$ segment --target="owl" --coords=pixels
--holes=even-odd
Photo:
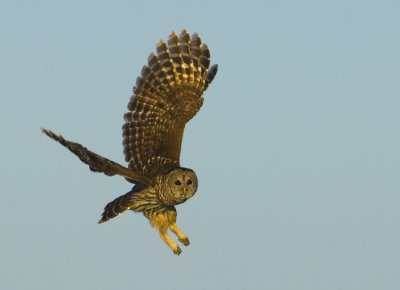
[[[203,104],[203,94],[217,73],[217,65],[210,66],[210,53],[207,45],[203,43],[197,33],[191,36],[184,29],[179,36],[173,31],[169,36],[167,42],[160,40],[156,49],[156,54],[151,53],[148,58],[148,63],[144,66],[133,90],[133,94],[128,105],[128,112],[124,115],[123,136],[123,143],[125,159],[128,164],[128,168],[90,151],[80,144],[69,141],[47,129],[41,129],[43,133],[67,148],[76,155],[95,172],[101,172],[109,176],[118,175],[123,177],[129,182],[134,184],[132,189],[127,193],[117,198],[106,205],[99,223],[103,223],[129,210],[142,213],[159,233],[160,237],[175,255],[179,255],[182,251],[175,241],[168,235],[169,230],[176,235],[179,241],[186,246],[190,244],[188,236],[176,225],[177,215],[176,206],[191,198],[196,193],[198,186],[198,180],[195,172],[191,169],[180,166],[180,154],[183,135],[186,123],[193,118]]]

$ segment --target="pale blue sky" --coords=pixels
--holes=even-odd
[[[400,289],[400,243],[400,113],[400,1],[392,1],[185,1],[10,1],[0,0],[1,159],[0,166],[0,289],[160,289],[169,290],[192,289],[351,290]],[[195,169],[200,179],[200,189],[193,199],[178,207],[178,221],[193,243],[178,257],[173,255],[140,214],[127,213],[103,225],[96,224],[106,203],[130,190],[130,184],[121,178],[92,173],[72,154],[40,133],[38,128],[46,127],[123,164],[121,127],[133,84],[158,40],[183,28],[199,33],[211,50],[212,63],[219,63],[219,73],[205,95],[205,103],[200,112],[188,125],[183,144],[182,165]]]

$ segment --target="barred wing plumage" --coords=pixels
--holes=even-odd
[[[174,32],[170,34],[167,44],[161,39],[157,46],[157,55],[151,53],[148,59],[148,64],[144,66],[133,90],[133,95],[128,105],[128,111],[124,116],[125,123],[123,127],[125,161],[129,162],[129,168],[148,178],[152,178],[166,168],[173,166],[179,166],[180,155],[182,139],[185,125],[199,110],[203,102],[203,94],[217,73],[217,65],[210,67],[210,54],[206,44],[202,44],[199,37],[196,33],[191,36],[184,29],[179,36]]]
[[[213,80],[217,72],[217,65],[210,66],[210,53],[206,45],[202,44],[198,34],[189,35],[184,29],[179,36],[173,32],[169,37],[167,43],[160,41],[157,46],[157,54],[150,54],[148,64],[144,66],[133,90],[133,94],[128,105],[128,112],[124,115],[125,123],[123,127],[124,149],[125,159],[130,164],[128,168],[95,153],[80,144],[68,140],[47,129],[42,129],[42,132],[68,149],[77,156],[95,172],[101,172],[109,176],[119,175],[124,177],[135,185],[132,190],[108,203],[105,208],[99,223],[105,222],[129,210],[143,213],[153,227],[158,230],[160,237],[175,254],[179,255],[182,251],[175,241],[168,235],[169,230],[175,234],[180,242],[187,247],[190,243],[188,237],[176,224],[177,214],[175,206],[184,202],[194,196],[198,187],[197,177],[194,170],[180,166],[180,155],[182,139],[186,123],[196,115],[202,105],[204,92]]]
[[[72,142],[64,138],[60,135],[56,134],[50,130],[42,128],[41,127],[41,131],[49,137],[58,142],[62,145],[67,148],[73,153],[78,156],[81,161],[88,165],[91,171],[96,172],[101,172],[109,176],[120,175],[135,183],[145,184],[149,185],[152,181],[146,177],[139,174],[115,162],[97,154],[89,150],[85,147],[78,143]]]

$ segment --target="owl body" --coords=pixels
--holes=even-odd
[[[176,205],[183,203],[196,193],[198,185],[198,180],[194,171],[180,166],[180,154],[183,135],[186,123],[194,117],[203,104],[203,94],[217,73],[217,65],[210,66],[210,54],[207,46],[201,42],[200,38],[196,33],[191,36],[184,29],[179,36],[173,32],[169,37],[167,43],[161,40],[157,46],[157,54],[151,54],[148,58],[148,64],[143,67],[141,74],[137,79],[128,107],[128,111],[124,116],[125,123],[122,128],[125,159],[128,163],[128,168],[101,156],[76,143],[69,141],[47,129],[42,129],[43,133],[62,144],[75,154],[95,172],[102,172],[110,176],[119,174],[135,185],[132,190],[107,204],[99,223],[103,223],[129,210],[143,213],[149,220],[152,226],[158,230],[161,238],[176,254],[180,254],[181,250],[168,234],[168,230],[172,231],[185,246],[189,245],[189,239],[176,225]]]
[[[172,168],[158,175],[154,180],[154,184],[147,186],[135,185],[130,192],[118,198],[106,205],[102,217],[99,221],[100,224],[115,217],[127,210],[131,210],[137,212],[142,212],[148,219],[159,213],[163,213],[164,209],[171,208],[186,201],[196,193],[198,185],[198,180],[194,171],[188,168],[176,167],[177,168]]]

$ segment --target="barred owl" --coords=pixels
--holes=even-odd
[[[143,213],[153,227],[158,230],[161,238],[175,254],[180,255],[181,249],[168,234],[168,230],[172,231],[183,245],[188,246],[189,242],[187,235],[180,230],[176,224],[177,213],[175,206],[184,202],[195,194],[198,186],[197,176],[193,170],[180,166],[180,153],[183,134],[186,123],[193,118],[202,105],[203,99],[202,95],[214,78],[217,72],[217,65],[210,66],[210,54],[207,45],[202,43],[200,38],[196,33],[191,36],[184,29],[179,36],[174,31],[170,34],[167,43],[161,40],[157,46],[157,54],[151,54],[148,58],[148,64],[143,67],[141,74],[137,79],[128,107],[128,111],[124,116],[125,123],[122,128],[125,160],[129,163],[128,168],[101,156],[76,143],[69,141],[47,129],[41,129],[46,135],[62,144],[76,155],[95,172],[102,172],[109,176],[118,175],[125,177],[128,181],[135,184],[129,192],[117,198],[106,205],[99,223],[105,222],[129,210]]]

